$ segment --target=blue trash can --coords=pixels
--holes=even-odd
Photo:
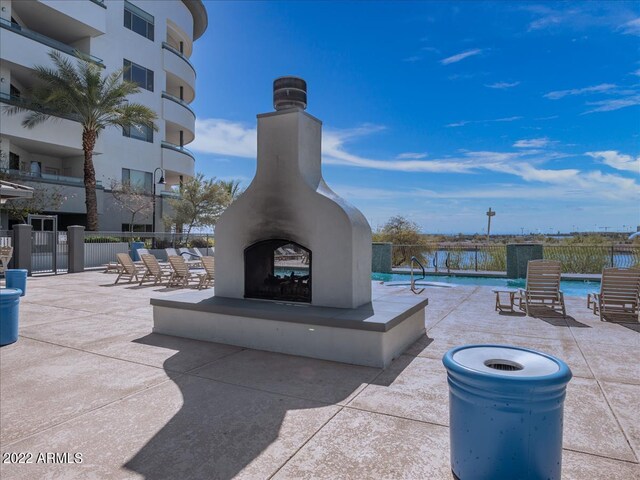
[[[26,293],[26,289],[28,270],[26,269],[5,269],[6,287],[9,288],[20,289],[22,292],[21,296],[24,296]]]
[[[8,345],[17,341],[18,337],[19,313],[19,304],[22,293],[21,289],[3,288],[0,291],[0,346]]]
[[[561,480],[563,412],[566,387],[572,376],[570,369],[564,362],[549,355],[522,348],[498,345],[468,345],[455,348],[447,352],[442,359],[448,375],[450,412],[450,451],[452,471],[459,480],[532,479]]]
[[[131,245],[131,258],[135,261],[139,261],[140,259],[139,255],[138,254],[137,249],[144,248],[146,243],[142,242],[132,242]]]

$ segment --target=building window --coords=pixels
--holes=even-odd
[[[154,72],[151,70],[136,64],[128,60],[124,59],[123,62],[124,71],[123,76],[124,80],[136,83],[142,88],[146,89],[153,92],[154,88]]]
[[[132,187],[143,189],[144,193],[151,194],[153,189],[152,181],[153,183],[152,172],[147,172],[131,169],[122,168],[122,184],[126,186],[134,186]]]
[[[14,152],[10,152],[9,155],[9,169],[14,170],[20,170],[20,156]]]
[[[152,225],[142,224],[134,224],[132,230],[130,224],[122,224],[122,231],[125,232],[133,231],[134,232],[152,232]]]
[[[154,41],[154,17],[143,10],[130,3],[125,0],[124,7],[124,26],[129,29],[147,38],[152,41]]]
[[[141,126],[123,127],[123,136],[136,139],[145,141],[153,144],[153,129],[147,126]]]

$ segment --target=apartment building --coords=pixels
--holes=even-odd
[[[167,207],[167,198],[184,179],[194,175],[195,157],[186,147],[195,137],[195,113],[189,104],[194,100],[196,73],[190,59],[196,41],[205,32],[208,22],[207,13],[202,0],[0,0],[0,106],[26,102],[24,93],[34,84],[34,65],[52,65],[47,52],[55,50],[72,59],[76,50],[87,55],[107,73],[127,66],[126,78],[139,84],[140,92],[129,99],[149,106],[158,114],[158,131],[110,128],[101,133],[95,148],[94,160],[98,185],[98,207],[100,231],[127,231],[130,215],[114,202],[110,190],[113,181],[138,183],[150,194],[156,193],[156,230],[163,229],[162,215]],[[0,168],[12,181],[55,192],[64,199],[58,208],[46,206],[46,213],[58,215],[59,228],[86,222],[83,176],[83,156],[80,124],[68,118],[57,118],[29,130],[21,126],[24,114],[9,116],[3,110],[0,114]],[[154,220],[151,213],[135,218],[136,229],[150,231]],[[8,220],[4,211],[1,225],[6,228]]]

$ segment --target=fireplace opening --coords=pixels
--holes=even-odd
[[[259,241],[244,250],[245,278],[245,298],[251,298],[311,303],[311,251],[300,245],[289,240],[279,239]]]

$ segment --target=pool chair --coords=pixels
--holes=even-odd
[[[202,255],[198,253],[194,253],[188,248],[180,248],[180,255],[184,257],[185,259],[189,258],[190,259],[199,259],[203,256]]]
[[[117,261],[120,266],[120,270],[114,284],[117,284],[122,277],[129,276],[128,282],[130,283],[134,280],[139,281],[138,274],[142,273],[141,266],[135,264],[127,253],[117,253],[116,255]]]
[[[13,252],[13,247],[9,246],[0,246],[0,273],[4,273],[8,266],[8,264],[11,259]]]
[[[631,317],[634,321],[638,321],[640,289],[640,268],[625,269],[621,268],[604,268],[602,275],[600,292],[596,293],[589,293],[587,299],[587,307],[593,310],[594,315],[599,315],[601,321],[606,321],[606,317],[610,318],[615,317]]]
[[[196,281],[198,286],[202,283],[202,276],[206,274],[204,270],[198,270],[190,269],[183,257],[179,256],[170,256],[168,259],[172,269],[171,276],[168,283],[168,286],[175,286],[188,287],[191,281]]]
[[[168,282],[171,277],[171,272],[163,268],[154,255],[148,254],[142,254],[141,258],[146,270],[139,283],[140,287],[146,279],[154,280],[154,285],[160,284],[162,285],[164,278]]]
[[[178,251],[174,248],[165,248],[166,256],[167,254],[167,259],[171,256],[177,256],[179,255]]]
[[[215,261],[214,257],[210,256],[203,256],[201,259],[205,272],[200,278],[200,283],[198,286],[199,289],[203,288],[207,288],[213,285],[215,275]]]
[[[554,311],[560,311],[563,317],[566,317],[566,310],[563,293],[560,289],[561,271],[561,262],[550,260],[532,260],[528,262],[527,268],[526,289],[519,289],[519,307],[529,315],[531,307],[549,307]]]

